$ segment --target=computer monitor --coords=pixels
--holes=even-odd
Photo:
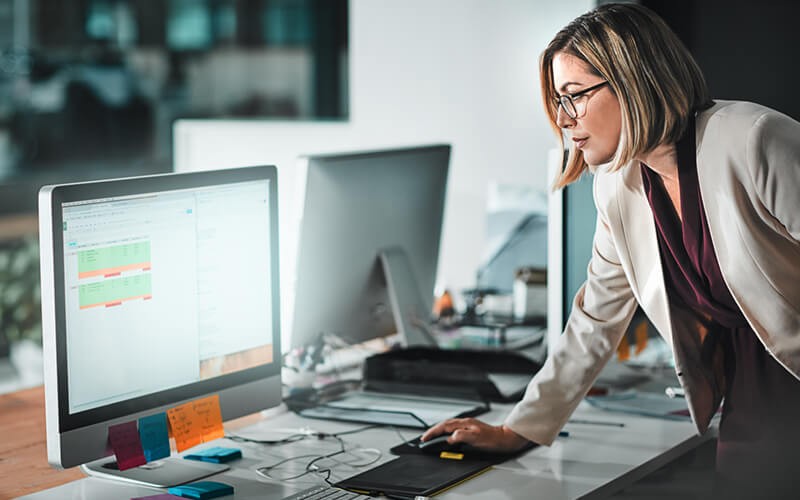
[[[230,420],[281,403],[278,268],[277,186],[275,166],[261,166],[226,170],[151,176],[42,187],[39,197],[45,394],[48,461],[59,469],[81,465],[86,472],[160,486],[178,484],[219,471],[218,466],[175,459],[123,471],[116,470],[108,443],[109,426],[162,412],[199,397],[218,393],[223,420]]]
[[[300,157],[299,181],[305,189],[302,208],[296,273],[295,298],[291,343],[293,347],[309,347],[324,332],[334,333],[349,343],[357,343],[398,332],[406,345],[431,345],[436,343],[424,324],[430,319],[438,260],[451,146],[445,144],[366,152]]]

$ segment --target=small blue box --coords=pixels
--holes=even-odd
[[[233,494],[235,489],[231,486],[223,483],[212,481],[202,481],[168,488],[168,493],[178,496],[198,500],[203,500],[215,498]]]
[[[242,457],[242,454],[240,450],[236,448],[215,447],[199,451],[191,454],[185,455],[183,459],[195,460],[214,463],[225,463]]]

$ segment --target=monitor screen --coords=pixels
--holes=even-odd
[[[296,269],[295,299],[291,342],[293,347],[309,347],[322,333],[334,333],[346,342],[353,344],[399,332],[404,334],[406,344],[430,341],[420,336],[410,339],[396,313],[414,305],[419,315],[430,315],[436,275],[450,155],[450,145],[433,145],[369,152],[301,157],[300,184],[305,185]]]
[[[138,418],[204,395],[219,394],[223,419],[231,419],[280,402],[280,369],[276,186],[275,167],[251,167],[231,170],[154,176],[44,187],[40,194],[45,379],[49,459],[55,465],[67,467],[106,456],[107,426]]]

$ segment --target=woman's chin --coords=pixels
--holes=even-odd
[[[583,150],[582,152],[584,161],[587,165],[593,169],[608,163],[612,161],[613,156],[602,155],[596,154],[591,151]]]

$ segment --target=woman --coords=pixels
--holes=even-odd
[[[450,440],[498,450],[515,450],[528,441],[550,445],[621,340],[638,303],[673,350],[677,374],[684,388],[691,413],[699,432],[704,432],[724,397],[717,458],[718,484],[757,476],[760,491],[768,480],[779,483],[800,468],[791,457],[800,449],[800,165],[800,124],[780,113],[752,103],[711,101],[701,70],[673,32],[651,10],[632,4],[607,4],[581,16],[558,33],[540,57],[541,90],[550,121],[560,137],[563,131],[571,143],[569,159],[555,187],[562,187],[578,179],[587,168],[594,170],[594,192],[598,218],[587,280],[577,294],[563,336],[502,426],[491,426],[474,419],[448,420],[429,429],[422,440],[450,431]]]

